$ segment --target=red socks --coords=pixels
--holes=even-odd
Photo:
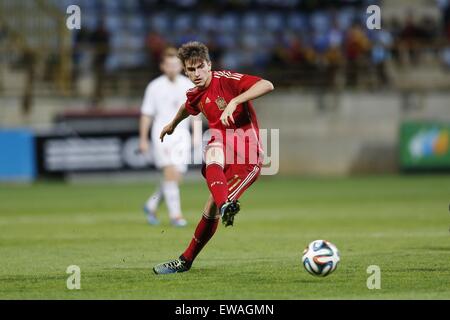
[[[217,218],[208,218],[203,215],[202,218],[198,224],[194,234],[194,236],[190,243],[188,247],[182,255],[187,261],[192,262],[198,254],[214,234],[217,228],[219,219]]]
[[[219,219],[207,217],[203,215],[195,231],[194,236],[187,249],[182,255],[186,260],[192,262],[214,234],[217,228]],[[225,175],[221,166],[217,164],[211,164],[206,167],[205,175],[208,187],[214,199],[215,203],[219,209],[227,200],[228,196],[228,187]]]
[[[228,187],[225,175],[221,166],[217,164],[211,164],[206,167],[205,175],[208,187],[214,199],[216,205],[219,209],[227,201],[228,195]]]

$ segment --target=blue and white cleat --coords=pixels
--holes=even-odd
[[[191,267],[191,263],[187,261],[181,256],[179,258],[174,260],[159,264],[153,267],[153,272],[156,274],[168,274],[179,273],[188,271]]]
[[[157,218],[155,212],[148,209],[147,206],[144,206],[143,209],[145,215],[148,223],[151,225],[159,225],[160,223],[160,222]]]
[[[176,217],[178,218],[171,219],[171,222],[172,226],[177,227],[184,227],[187,225],[187,221],[184,218],[180,217]]]
[[[225,227],[232,226],[234,222],[234,217],[240,210],[240,205],[239,201],[235,200],[236,201],[228,201],[224,204],[222,206],[220,209],[220,213],[222,218],[222,222]]]

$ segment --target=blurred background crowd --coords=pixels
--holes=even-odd
[[[358,85],[358,76],[370,68],[375,70],[379,85],[386,85],[389,80],[386,70],[386,62],[391,60],[400,65],[421,63],[425,54],[450,67],[450,6],[448,0],[434,3],[442,13],[438,16],[425,13],[415,13],[412,8],[403,16],[394,16],[385,19],[381,30],[370,30],[366,28],[367,14],[364,9],[370,4],[379,4],[379,1],[267,1],[263,0],[245,1],[160,1],[133,0],[120,2],[87,1],[85,7],[89,8],[89,15],[85,17],[86,28],[75,36],[75,63],[77,68],[83,65],[83,46],[102,45],[107,70],[113,72],[118,70],[150,68],[151,72],[157,72],[157,63],[162,50],[168,45],[178,46],[190,40],[200,40],[208,45],[217,68],[270,74],[278,80],[290,84],[313,85],[337,85],[336,72],[341,68],[345,69],[344,85],[353,86]],[[313,78],[310,73],[316,73]]]
[[[303,86],[384,88],[391,85],[392,68],[414,68],[427,63],[437,67],[450,68],[450,4],[448,0],[408,1],[377,1],[355,0],[337,1],[291,0],[279,1],[263,0],[221,1],[181,0],[160,1],[156,0],[51,0],[21,1],[3,0],[0,9],[0,41],[1,45],[0,64],[28,70],[30,86],[35,78],[63,87],[65,94],[79,94],[79,82],[86,73],[95,75],[95,100],[102,100],[105,85],[111,92],[140,93],[148,81],[158,73],[158,62],[162,50],[169,45],[178,46],[189,40],[200,40],[208,45],[216,68],[256,73],[270,78],[279,85],[298,85]],[[81,7],[82,29],[71,32],[59,30],[67,8],[71,3]],[[365,9],[371,4],[377,4],[390,14],[383,13],[382,30],[370,30],[366,27],[367,13]],[[389,10],[390,6],[399,6],[398,2],[405,3],[402,11]]]

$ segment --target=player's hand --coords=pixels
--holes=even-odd
[[[139,147],[139,153],[144,154],[146,154],[147,153],[149,149],[149,145],[148,140],[144,139],[146,140],[140,140]]]
[[[162,130],[160,135],[160,139],[162,143],[164,138],[164,137],[166,134],[170,135],[172,134],[174,130],[174,127],[171,122],[170,124],[166,125]]]
[[[230,126],[230,120],[234,125],[235,121],[233,117],[233,112],[236,110],[237,106],[237,105],[232,99],[228,104],[226,108],[224,110],[220,118],[221,121],[224,126]]]

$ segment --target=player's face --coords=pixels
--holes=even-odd
[[[185,71],[190,80],[194,83],[196,87],[203,88],[208,86],[211,80],[211,62],[205,60],[201,61],[185,61]]]
[[[171,79],[174,79],[177,75],[181,73],[182,69],[182,64],[178,57],[166,57],[163,61],[160,66],[161,70],[165,75]]]

